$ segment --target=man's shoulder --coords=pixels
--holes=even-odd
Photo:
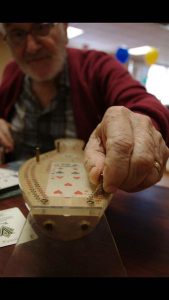
[[[110,54],[100,50],[90,49],[83,49],[71,48],[67,48],[68,60],[69,66],[73,66],[71,67],[76,68],[83,66],[87,66],[87,67],[95,65],[99,66],[101,63],[101,65],[107,62],[115,63],[115,58]]]
[[[85,49],[73,48],[69,47],[67,48],[68,56],[75,57],[79,56],[80,57],[86,57],[91,56],[96,57],[105,55],[109,55],[109,54],[103,51],[94,49]]]
[[[10,73],[11,72],[12,73],[16,71],[19,72],[21,72],[17,64],[13,59],[12,61],[11,61],[6,65],[4,70],[4,74],[9,72]]]
[[[5,82],[9,80],[11,81],[12,80],[19,77],[23,76],[23,74],[20,69],[16,62],[12,60],[12,61],[9,62],[5,67],[3,72],[2,77],[1,83]]]

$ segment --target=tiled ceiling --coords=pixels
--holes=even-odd
[[[164,65],[169,66],[169,30],[167,30],[164,24],[156,23],[69,23],[69,25],[80,28],[84,30],[84,34],[80,36],[74,38],[69,41],[69,47],[75,47],[82,48],[87,46],[88,48],[101,50],[112,53],[116,51],[119,47],[124,46],[128,48],[131,48],[145,45],[149,45],[158,49],[159,53],[159,57],[157,63]]]

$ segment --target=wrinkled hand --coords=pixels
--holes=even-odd
[[[5,152],[7,153],[12,151],[14,147],[14,143],[13,138],[12,139],[10,128],[11,130],[11,124],[7,122],[3,119],[0,119],[0,146],[3,146]]]
[[[93,184],[98,184],[101,172],[103,175],[103,187],[106,192],[115,192],[118,188],[129,192],[135,192],[146,188],[154,184],[160,180],[163,174],[167,160],[169,156],[169,151],[159,131],[156,130],[149,117],[138,113],[135,113],[124,107],[120,106],[114,106],[107,110],[101,122],[92,133],[85,149],[85,166],[89,174],[89,179]],[[160,165],[160,171],[153,165],[156,160]]]

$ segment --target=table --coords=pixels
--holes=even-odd
[[[28,209],[27,209],[23,200],[22,196],[17,196],[12,198],[1,200],[0,201],[0,210],[3,210],[8,209],[14,207],[18,207],[24,215],[26,218],[28,214]],[[10,257],[11,256],[14,249],[14,245],[13,245],[1,248],[0,249],[0,276],[4,276],[1,274],[3,274],[5,267]]]
[[[122,191],[118,191],[112,200],[110,205],[106,212],[106,216],[108,221],[124,266],[129,277],[169,277],[169,175],[166,174],[158,184],[143,191],[135,193],[127,193]],[[28,212],[21,195],[14,198],[0,201],[0,210],[18,206],[25,216],[27,216]],[[9,246],[0,249],[0,273],[1,277],[9,258],[12,254],[14,246]]]
[[[23,228],[22,233],[16,246],[12,246],[1,248],[0,249],[1,258],[0,263],[1,266],[0,275],[4,277],[77,277],[126,277],[126,271],[121,260],[121,259],[105,215],[103,215],[96,228],[87,235],[82,238],[68,241],[63,241],[55,239],[35,222],[30,212],[24,210],[22,196],[19,197],[8,199],[6,203],[5,208],[9,207],[9,204],[17,206],[28,217]],[[26,243],[25,240],[25,231],[27,237],[34,236],[33,239],[26,238]]]
[[[120,191],[114,197],[109,208],[106,213],[110,227],[116,242],[120,255],[129,277],[169,277],[169,175],[167,172],[158,184],[141,192],[135,193],[127,193]]]

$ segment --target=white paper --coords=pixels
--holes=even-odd
[[[14,207],[16,208],[12,208],[0,211],[0,247],[8,246],[9,245],[16,244],[17,242],[23,227],[25,223],[26,219],[22,213],[19,209],[20,208]]]
[[[3,168],[0,168],[0,190],[14,186],[18,186],[19,184],[18,176],[18,172],[16,171],[11,170]]]

